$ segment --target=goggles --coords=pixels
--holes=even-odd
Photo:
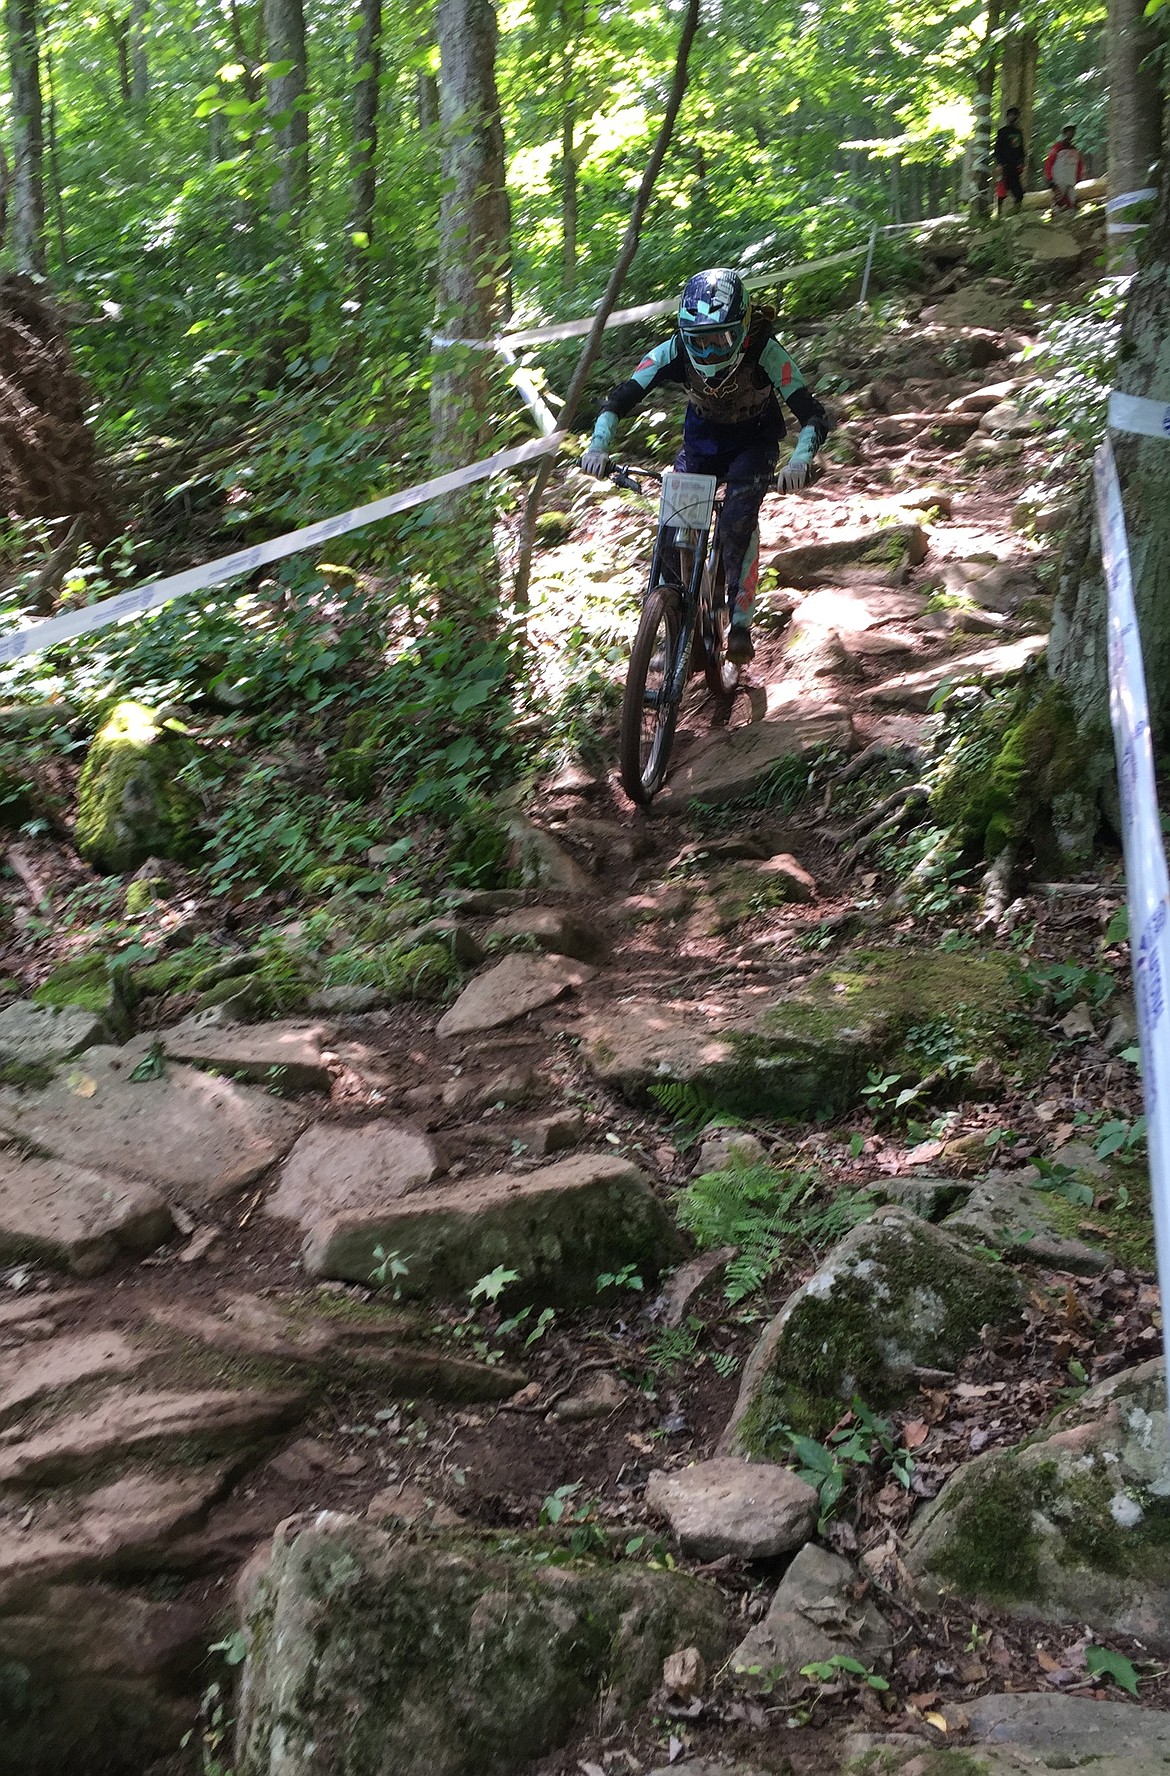
[[[706,329],[699,331],[683,328],[683,339],[688,354],[694,363],[706,365],[721,365],[733,359],[742,346],[745,329],[741,326],[714,330]]]

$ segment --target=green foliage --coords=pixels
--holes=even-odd
[[[837,1507],[850,1477],[858,1468],[884,1465],[905,1488],[909,1487],[914,1468],[913,1458],[908,1450],[897,1445],[890,1421],[871,1412],[860,1399],[854,1397],[850,1414],[852,1423],[832,1432],[824,1442],[790,1431],[784,1433],[791,1453],[800,1464],[798,1476],[817,1490],[820,1508],[818,1532],[823,1534]]]
[[[833,1683],[843,1676],[851,1676],[860,1680],[863,1685],[877,1691],[889,1690],[889,1681],[850,1656],[837,1654],[823,1661],[813,1662],[800,1668],[801,1675],[821,1684]]]
[[[398,1251],[387,1251],[379,1244],[372,1249],[376,1264],[369,1277],[370,1285],[380,1289],[392,1285],[395,1301],[401,1298],[400,1279],[409,1273],[409,1265],[401,1259]]]
[[[519,1272],[509,1269],[502,1265],[497,1265],[493,1270],[480,1278],[469,1291],[469,1298],[472,1303],[483,1300],[494,1306],[506,1288],[519,1279]]]
[[[1029,966],[1021,971],[1021,982],[1026,992],[1033,998],[1050,998],[1056,1009],[1063,1010],[1080,1001],[1086,1001],[1094,1008],[1100,1007],[1111,997],[1116,987],[1116,977],[1110,972],[1070,962]]]
[[[675,1203],[676,1218],[704,1250],[735,1244],[740,1253],[728,1266],[724,1283],[727,1300],[735,1304],[758,1290],[794,1251],[827,1248],[865,1215],[864,1205],[846,1192],[824,1199],[815,1172],[788,1171],[766,1163],[738,1164],[733,1161],[726,1169],[702,1175],[681,1192]]]
[[[610,1289],[627,1289],[638,1292],[644,1291],[645,1284],[635,1265],[629,1264],[614,1272],[607,1272],[599,1274],[596,1280],[596,1287],[599,1294],[603,1293]]]
[[[1085,1650],[1085,1664],[1090,1675],[1097,1677],[1107,1677],[1132,1696],[1138,1697],[1138,1675],[1132,1662],[1121,1653],[1096,1645],[1090,1645]]]

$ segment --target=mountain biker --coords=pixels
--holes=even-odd
[[[777,396],[781,395],[801,426],[796,445],[777,481],[782,491],[795,491],[806,483],[812,458],[831,430],[831,422],[774,332],[774,312],[751,302],[740,276],[733,270],[718,267],[692,275],[682,292],[675,333],[648,353],[630,376],[610,391],[600,411],[580,466],[588,474],[605,477],[619,421],[631,415],[651,391],[666,384],[682,384],[688,393],[683,446],[675,465],[678,470],[715,476],[727,484],[722,529],[726,583],[731,612],[727,659],[745,665],[755,654],[750,632],[759,567],[758,515],[787,430]]]

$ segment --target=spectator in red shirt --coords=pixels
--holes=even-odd
[[[1076,211],[1076,184],[1083,178],[1084,166],[1083,157],[1074,142],[1076,126],[1068,123],[1063,129],[1059,138],[1050,149],[1044,165],[1044,177],[1052,195],[1053,213]]]

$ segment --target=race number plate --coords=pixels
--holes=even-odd
[[[717,483],[716,477],[670,471],[663,475],[660,511],[660,526],[687,527],[702,530],[710,524]]]

